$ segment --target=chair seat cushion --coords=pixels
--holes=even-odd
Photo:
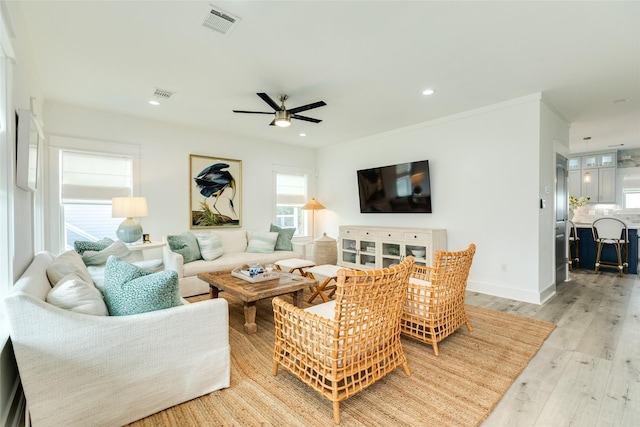
[[[312,267],[316,264],[312,261],[303,259],[295,258],[289,258],[291,259],[286,259],[278,261],[274,263],[282,268],[289,269],[297,268]]]
[[[335,314],[335,304],[336,304],[335,300],[331,300],[331,301],[313,306],[303,309],[306,311],[323,317],[329,319],[333,319]]]
[[[312,267],[306,271],[309,273],[316,274],[323,276],[330,277],[336,277],[339,270],[345,268],[338,266],[334,265],[324,264],[325,265],[320,265]]]

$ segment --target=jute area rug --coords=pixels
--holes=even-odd
[[[479,426],[538,350],[556,325],[550,323],[471,306],[466,306],[474,332],[463,327],[439,344],[440,356],[434,356],[431,346],[403,337],[403,346],[411,372],[408,377],[400,367],[367,389],[341,403],[341,426]],[[242,302],[221,293],[230,303],[231,386],[171,408],[131,424],[136,427],[185,426],[333,426],[332,404],[281,367],[277,376],[272,375],[272,361],[274,326],[270,299],[258,302],[257,311],[258,333],[245,335]]]

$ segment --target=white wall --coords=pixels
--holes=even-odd
[[[242,229],[267,231],[271,221],[275,221],[275,209],[274,186],[272,178],[274,165],[284,165],[308,170],[311,178],[311,195],[315,188],[315,150],[287,145],[244,139],[236,135],[224,135],[210,130],[189,128],[176,125],[55,103],[46,103],[45,108],[46,134],[77,138],[87,140],[86,149],[100,150],[100,141],[140,146],[140,195],[146,196],[150,216],[140,219],[144,232],[150,234],[151,239],[159,241],[162,235],[187,231],[190,223],[189,192],[190,185],[189,154],[195,154],[242,160]],[[46,242],[50,247],[54,242]]]
[[[539,266],[539,285],[540,299],[544,301],[553,295],[556,289],[555,266],[555,216],[556,200],[555,195],[556,171],[556,152],[566,157],[568,156],[569,134],[569,125],[555,111],[552,106],[542,101],[540,108],[540,171],[539,198],[545,200],[546,208],[540,210],[538,250],[540,259]]]
[[[545,247],[553,244],[549,220],[541,221],[539,211],[540,188],[553,183],[554,160],[550,165],[540,166],[541,95],[529,96],[364,139],[326,148],[319,151],[318,160],[319,179],[318,198],[327,208],[316,216],[320,231],[336,237],[339,225],[367,225],[439,228],[447,229],[449,250],[462,250],[472,243],[478,246],[467,289],[539,304],[541,297],[540,289],[549,287],[549,274],[553,275],[552,257],[546,255],[541,259],[541,240],[545,240]],[[425,159],[430,161],[433,214],[360,214],[355,170],[366,168]]]

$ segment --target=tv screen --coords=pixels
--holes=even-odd
[[[419,161],[359,170],[357,172],[360,206],[361,213],[432,213],[430,180],[428,160]]]

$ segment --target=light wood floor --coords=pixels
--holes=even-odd
[[[558,286],[556,296],[542,306],[468,292],[466,302],[471,304],[555,323],[557,326],[540,350],[482,425],[482,427],[527,426],[546,427],[569,426],[640,426],[640,276],[630,275],[620,278],[614,273],[604,272],[598,275],[591,271],[573,269],[571,280]]]

